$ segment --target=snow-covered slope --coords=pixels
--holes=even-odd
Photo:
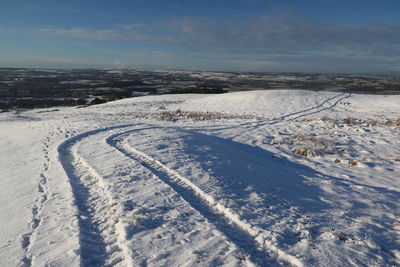
[[[333,98],[338,98],[338,94],[327,92],[323,94],[309,91],[300,91],[295,90],[291,91],[260,91],[236,92],[228,94],[212,95],[201,98],[189,100],[180,106],[185,110],[199,111],[220,112],[235,114],[248,114],[272,117],[295,112],[302,110],[306,107],[314,107],[319,105],[328,99]]]
[[[400,120],[400,96],[381,96],[287,90],[240,92],[218,95],[171,95],[134,98],[83,108],[58,108],[0,113],[1,172],[0,177],[0,266],[100,266],[104,265],[127,266],[275,266],[283,265],[302,266],[392,266],[400,264]]]

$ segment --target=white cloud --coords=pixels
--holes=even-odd
[[[54,36],[99,41],[127,42],[132,41],[147,41],[178,46],[186,50],[222,53],[267,54],[303,54],[301,55],[324,53],[340,55],[387,56],[398,56],[400,52],[400,25],[396,24],[374,23],[357,26],[340,23],[322,23],[298,18],[292,15],[280,15],[278,16],[265,16],[241,21],[223,20],[215,20],[207,18],[194,18],[190,17],[176,18],[160,21],[147,25],[138,24],[128,25],[116,25],[110,29],[104,29],[96,30],[84,28],[78,28],[64,29],[51,27],[39,29],[40,33]]]
[[[187,18],[173,19],[163,25],[169,29],[172,42],[184,45],[193,49],[199,49],[217,52],[246,53],[255,54],[259,53],[268,54],[274,54],[278,53],[287,54],[334,53],[340,55],[398,55],[400,51],[398,44],[400,43],[400,25],[396,24],[373,23],[360,26],[338,23],[322,23],[298,18],[292,15],[282,15],[278,16],[265,16],[243,21],[218,20]]]
[[[92,29],[79,28],[63,29],[52,27],[46,27],[38,30],[39,33],[48,35],[64,37],[68,38],[83,39],[97,41],[120,41],[135,40],[139,40],[143,39],[143,36],[132,31],[128,32],[116,29],[90,30]]]

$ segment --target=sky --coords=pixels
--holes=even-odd
[[[295,72],[373,73],[400,72],[400,0],[187,0],[98,0],[94,1],[82,0],[0,0],[0,67],[59,68],[121,68],[144,69],[173,69],[229,71]]]

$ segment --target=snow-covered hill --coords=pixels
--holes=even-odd
[[[133,98],[85,108],[56,108],[0,113],[0,226],[0,266],[100,266],[104,265],[127,266],[341,266],[400,266],[400,96],[355,95],[342,93],[283,90],[240,92],[218,95],[170,95]]]

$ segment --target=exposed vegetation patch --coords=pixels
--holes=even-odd
[[[370,127],[400,127],[400,118],[396,119],[392,119],[372,120],[366,120],[350,118],[347,118],[343,120],[343,124],[345,124],[360,125]]]
[[[183,111],[179,109],[178,110],[172,111],[164,111],[156,114],[154,118],[167,121],[175,121],[185,119],[197,121],[213,121],[225,119],[251,119],[254,117],[250,116],[240,116],[230,115],[214,112],[203,112]]]
[[[357,161],[353,160],[349,160],[348,163],[350,166],[358,166],[359,164]]]
[[[329,154],[334,154],[338,152],[337,144],[332,140],[322,137],[311,135],[307,135],[300,133],[296,133],[288,137],[284,138],[280,141],[274,140],[273,144],[281,143],[285,143],[293,146],[292,152],[299,155],[307,157],[312,156],[319,156]]]
[[[347,117],[343,119],[337,118],[333,118],[328,116],[324,116],[319,119],[312,119],[304,118],[299,121],[302,122],[312,122],[321,121],[327,124],[330,123],[334,128],[339,127],[343,125],[350,125],[368,127],[400,127],[400,118],[394,119],[383,118],[379,119],[366,119],[368,120],[359,119],[351,117]]]

